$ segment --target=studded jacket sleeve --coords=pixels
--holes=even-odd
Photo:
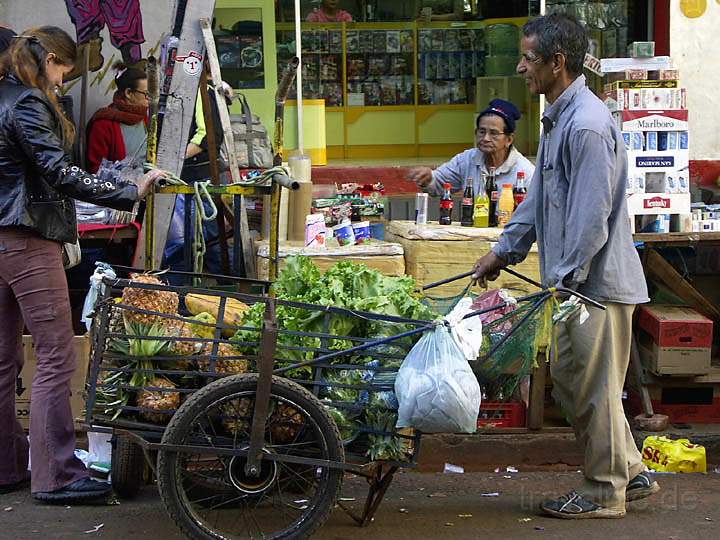
[[[43,181],[56,190],[70,197],[84,201],[121,210],[131,210],[138,198],[138,190],[136,185],[116,178],[102,179],[79,168],[72,165],[65,151],[61,140],[57,133],[57,119],[45,97],[38,91],[32,91],[18,101],[14,110],[14,126],[21,151],[26,155],[31,165],[31,172],[35,172],[39,181]],[[31,174],[29,178],[36,177]]]

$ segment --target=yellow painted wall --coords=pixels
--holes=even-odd
[[[354,122],[347,125],[347,145],[399,145],[415,143],[415,110],[387,110],[372,111],[368,110]]]
[[[257,9],[261,9],[261,18],[263,25],[263,42],[265,69],[265,89],[248,89],[243,91],[254,113],[258,115],[272,137],[274,129],[275,106],[274,99],[277,88],[277,61],[275,31],[275,13],[273,0],[216,0],[216,18],[220,23],[226,16],[238,21],[238,16],[244,14],[253,15]],[[231,114],[241,114],[241,108],[235,101],[231,109]]]
[[[304,147],[313,149],[322,148],[326,147],[326,114],[323,100],[303,100],[304,105],[303,112],[303,131]],[[297,137],[297,109],[296,100],[289,100],[286,104],[285,108],[284,139],[284,145],[286,149],[297,149],[298,144]]]
[[[419,123],[418,129],[419,144],[440,144],[467,143],[472,146],[474,135],[474,121],[475,113],[471,110],[464,110],[460,109],[454,110],[444,110],[440,109],[424,121]]]
[[[345,141],[344,128],[344,113],[341,111],[326,111],[326,140],[328,146],[339,146],[344,145]]]

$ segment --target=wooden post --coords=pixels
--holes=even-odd
[[[78,131],[79,131],[78,146],[79,160],[81,168],[86,168],[86,131],[87,111],[88,89],[89,67],[89,60],[90,48],[86,45],[83,50],[84,54],[82,59],[83,65],[81,84],[81,98]]]
[[[200,86],[200,92],[203,108],[203,113],[205,120],[211,178],[214,185],[221,185],[220,173],[218,165],[219,159],[219,155],[217,142],[215,138],[215,120],[208,90],[207,75],[206,70],[203,70]],[[227,239],[222,199],[221,195],[214,195],[213,197],[217,210],[216,220],[218,225],[218,232],[221,256],[222,272],[225,275],[230,275],[230,270]],[[225,102],[216,102],[218,109],[225,107]],[[202,268],[198,270],[202,273]]]

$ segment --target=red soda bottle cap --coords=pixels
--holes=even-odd
[[[449,183],[444,183],[443,186],[444,189],[449,189],[451,188],[451,184]]]

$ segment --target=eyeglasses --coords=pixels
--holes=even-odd
[[[482,128],[476,129],[476,134],[479,139],[484,139],[488,134],[492,140],[498,140],[502,135],[506,135],[507,133],[496,130],[487,130]]]
[[[147,100],[149,97],[149,92],[132,89],[131,92],[142,94]]]

